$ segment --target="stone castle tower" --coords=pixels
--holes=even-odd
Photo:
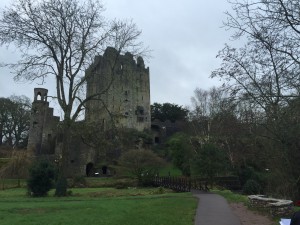
[[[83,122],[91,122],[100,123],[105,129],[109,129],[112,125],[112,121],[119,128],[132,128],[141,131],[151,129],[150,102],[149,68],[145,68],[143,60],[140,56],[135,62],[132,54],[119,55],[114,48],[107,48],[103,56],[96,56],[94,62],[86,72],[87,80],[87,97],[91,97],[101,92],[101,95],[88,102],[86,109],[86,118]],[[59,158],[61,151],[62,136],[59,130],[59,117],[53,116],[53,108],[50,108],[47,99],[48,90],[41,88],[34,88],[34,99],[32,106],[31,118],[28,144],[27,148],[36,156],[46,157],[53,160]],[[73,137],[70,154],[70,164],[67,173],[79,175],[88,175],[96,161],[96,150],[82,142],[80,138]]]
[[[43,88],[34,88],[34,100],[32,106],[30,126],[28,144],[27,148],[33,152],[36,155],[54,154],[55,148],[55,142],[57,130],[57,126],[59,122],[59,117],[53,116],[53,108],[50,108],[47,99],[48,90]]]
[[[43,88],[34,88],[34,100],[32,106],[30,126],[28,144],[27,149],[32,152],[35,157],[47,159],[53,161],[59,160],[61,155],[62,141],[62,137],[63,135],[59,129],[60,118],[53,115],[53,108],[49,107],[49,103],[47,99],[48,90]],[[87,165],[93,165],[95,162],[95,151],[91,148],[83,143],[80,138],[75,137],[72,141],[71,148],[69,155],[69,164],[68,169],[66,172],[67,174],[78,175],[86,175],[90,172],[87,170]]]
[[[102,56],[96,56],[94,62],[86,72],[87,80],[87,97],[101,93],[97,100],[92,100],[87,103],[86,114],[86,120],[90,122],[96,122],[101,124],[106,129],[112,126],[112,124],[119,128],[133,128],[141,131],[146,130],[150,130],[151,125],[150,106],[150,91],[149,68],[145,68],[143,59],[139,56],[135,62],[132,54],[128,53],[124,55],[119,55],[116,49],[109,47]]]

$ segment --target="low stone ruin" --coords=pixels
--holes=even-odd
[[[279,199],[273,198],[269,198],[263,195],[252,195],[248,196],[250,207],[258,208],[262,208],[268,210],[273,217],[275,217],[280,216],[278,217],[291,216],[293,213],[293,202],[290,200]]]

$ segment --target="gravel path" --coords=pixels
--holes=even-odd
[[[243,203],[233,203],[229,204],[222,196],[215,194],[205,192],[195,191],[191,191],[195,196],[199,198],[196,217],[195,218],[195,225],[279,225],[271,220],[268,216],[259,214],[260,213],[249,210]]]
[[[195,221],[195,225],[242,225],[240,222],[239,218],[234,214],[231,208],[227,202],[222,196],[215,194],[205,192],[193,191],[194,195],[199,198],[199,199],[196,216]]]
[[[241,225],[276,225],[279,223],[276,223],[266,216],[250,210],[242,203],[231,203],[230,205],[235,215],[240,219],[241,223]]]

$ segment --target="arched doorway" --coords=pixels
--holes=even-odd
[[[94,164],[90,162],[90,164],[89,162],[86,166],[86,176],[89,176],[87,177],[94,175],[92,174],[93,170]]]
[[[102,169],[102,173],[103,175],[107,175],[107,168],[108,170],[107,166],[103,166]]]

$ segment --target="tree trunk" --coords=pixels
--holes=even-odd
[[[3,140],[3,125],[4,124],[0,123],[0,146],[1,146],[3,142],[2,138]]]
[[[70,120],[65,119],[63,123],[63,130],[62,128],[63,136],[63,141],[61,155],[58,164],[58,174],[56,186],[55,196],[66,196],[67,194],[67,178],[68,174],[69,158],[70,145],[71,137],[71,125]]]

